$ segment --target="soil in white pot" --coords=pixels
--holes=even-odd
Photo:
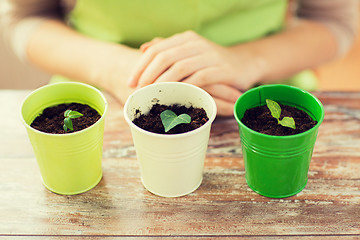
[[[137,113],[138,115],[133,121],[134,124],[141,128],[150,132],[162,134],[176,134],[188,132],[196,129],[200,127],[206,123],[209,119],[206,112],[203,108],[195,108],[191,106],[189,108],[185,106],[176,104],[168,106],[169,105],[154,104],[150,110],[148,114],[143,114],[139,112]],[[191,117],[191,123],[183,123],[176,126],[167,132],[166,133],[161,120],[160,115],[164,110],[169,110],[173,111],[176,115],[187,114]]]

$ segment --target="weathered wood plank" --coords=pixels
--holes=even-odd
[[[122,237],[128,239],[160,239],[176,237],[182,239],[209,239],[224,237],[228,239],[306,239],[360,239],[360,93],[316,93],[324,104],[326,112],[325,120],[319,130],[319,134],[309,172],[309,180],[305,189],[295,196],[284,199],[270,199],[259,195],[250,190],[246,184],[242,154],[236,121],[232,118],[218,118],[213,125],[205,167],[203,183],[198,190],[188,196],[172,199],[158,197],[145,190],[141,183],[138,165],[129,129],[123,118],[121,106],[112,98],[108,96],[109,106],[109,113],[106,119],[103,166],[104,176],[98,186],[86,193],[74,196],[63,196],[51,193],[42,186],[40,176],[25,129],[20,122],[20,104],[29,91],[1,91],[0,92],[0,159],[0,175],[3,179],[0,183],[0,239],[51,239],[59,234],[62,239],[103,239],[116,239]]]
[[[104,159],[104,178],[96,188],[87,193],[75,196],[60,196],[45,190],[41,183],[36,164],[34,159],[2,159],[5,168],[7,184],[0,184],[0,213],[0,233],[27,234],[115,234],[157,234],[161,233],[182,234],[236,234],[255,235],[260,232],[272,235],[286,233],[299,234],[359,234],[360,224],[360,194],[357,189],[359,180],[336,178],[330,180],[311,178],[305,190],[296,196],[285,199],[271,199],[260,196],[250,190],[245,183],[243,167],[240,163],[227,170],[219,168],[218,160],[214,159],[207,161],[203,183],[197,191],[185,197],[173,199],[161,198],[151,194],[142,187],[136,160],[132,158],[112,159]],[[359,161],[350,161],[343,170],[359,168]],[[15,165],[23,167],[16,169],[12,169]],[[320,164],[319,172],[325,164]]]
[[[105,235],[101,236],[93,235],[84,235],[80,236],[76,235],[62,235],[58,236],[48,235],[16,235],[18,236],[6,235],[0,236],[0,239],[14,240],[25,239],[39,239],[56,240],[54,239],[71,240],[85,239],[88,240],[104,240],[102,239],[111,240],[119,239],[134,240],[142,239],[146,240],[149,239],[154,240],[173,239],[188,240],[186,239],[197,240],[205,240],[222,239],[231,240],[240,239],[263,240],[289,240],[306,240],[310,239],[323,240],[359,240],[359,235],[321,235],[306,235],[302,236],[286,235],[232,235],[228,236],[218,235],[207,235],[203,236],[195,235],[186,235],[184,234],[175,236],[173,235],[152,235],[148,236],[136,235]]]
[[[24,127],[20,119],[20,107],[22,102],[26,95],[30,93],[30,91],[21,91],[5,90],[1,90],[0,93],[0,151],[0,157],[29,157],[33,156],[33,152]]]

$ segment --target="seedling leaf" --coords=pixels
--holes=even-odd
[[[65,118],[64,121],[64,125],[63,127],[66,132],[68,129],[73,130],[73,125],[71,119],[72,118]]]
[[[266,99],[266,102],[267,106],[269,109],[271,113],[271,114],[274,118],[279,119],[281,114],[281,109],[278,103],[272,100],[268,99]]]
[[[72,111],[73,110],[66,110],[64,113],[64,117],[68,117],[69,115]]]
[[[65,132],[69,129],[72,130],[73,130],[73,126],[71,118],[72,119],[74,119],[82,116],[84,115],[79,112],[70,110],[66,110],[64,113],[64,118],[65,116],[63,128]]]
[[[165,129],[165,132],[167,132],[176,126],[183,123],[190,123],[191,121],[191,117],[187,114],[182,114],[178,116],[172,111],[170,110],[164,110],[160,115],[163,125]]]
[[[288,127],[294,129],[296,129],[296,127],[294,119],[291,117],[285,117],[281,120],[279,120],[281,113],[281,109],[280,105],[276,102],[272,100],[268,99],[266,99],[266,104],[270,111],[272,116],[278,120],[278,124],[283,125],[281,126]]]
[[[64,114],[65,117],[70,117],[68,118],[74,119],[82,116],[84,115],[79,112],[70,110],[66,110]]]
[[[284,117],[283,119],[278,121],[280,125],[281,124],[283,126],[288,127],[294,129],[296,129],[295,122],[293,118],[289,117]]]

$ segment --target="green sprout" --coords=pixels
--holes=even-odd
[[[281,120],[279,120],[281,113],[281,109],[278,103],[272,100],[268,99],[266,99],[266,104],[270,111],[272,116],[278,120],[278,124],[283,125],[281,126],[288,127],[294,129],[296,129],[295,122],[293,118],[291,117],[285,117]]]
[[[64,113],[64,118],[65,116],[63,128],[65,132],[69,129],[72,130],[73,130],[73,126],[71,118],[72,119],[73,119],[83,116],[83,114],[79,113],[80,112],[70,110],[66,110]]]
[[[182,114],[178,116],[172,111],[170,110],[164,110],[160,115],[163,125],[165,129],[165,132],[167,132],[176,126],[183,123],[190,123],[191,121],[191,117],[187,114]]]

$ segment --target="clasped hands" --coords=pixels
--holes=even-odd
[[[249,88],[256,80],[253,73],[249,72],[246,68],[247,64],[242,57],[238,55],[230,48],[218,45],[204,38],[192,31],[186,31],[165,39],[160,38],[156,38],[151,41],[144,44],[139,48],[143,54],[135,67],[133,73],[128,82],[129,87],[140,88],[153,83],[166,82],[174,82],[179,81],[193,84],[202,88],[212,95],[217,105],[219,115],[228,116],[232,116],[234,104],[243,91]]]

